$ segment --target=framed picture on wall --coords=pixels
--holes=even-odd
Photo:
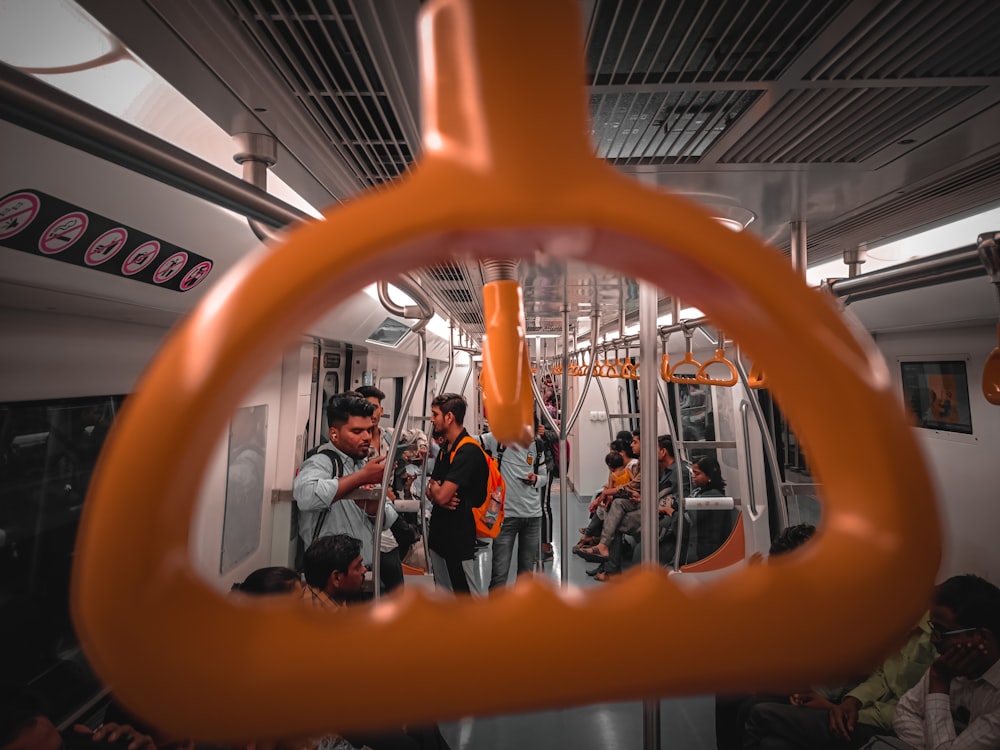
[[[900,361],[901,377],[904,400],[914,418],[916,426],[927,429],[971,435],[973,429],[966,363],[963,359],[943,360],[928,361]]]

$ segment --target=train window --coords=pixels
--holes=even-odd
[[[122,403],[123,396],[100,397],[0,404],[0,440],[3,446],[0,461],[0,660],[7,680],[30,685],[47,698],[56,716],[62,718],[101,690],[79,650],[69,616],[68,593],[71,563],[79,519],[93,469],[108,430]]]
[[[968,381],[965,360],[940,360],[936,361],[900,361],[904,401],[914,417],[916,426],[927,429],[972,435],[973,431]]]
[[[266,444],[268,407],[264,405],[242,407],[236,411],[230,425],[227,478],[220,566],[220,573],[225,574],[249,557],[259,547],[261,535],[261,519],[264,500],[264,474],[266,463]]]

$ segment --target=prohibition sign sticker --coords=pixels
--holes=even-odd
[[[175,253],[165,260],[158,268],[153,277],[154,282],[158,284],[162,284],[170,280],[181,270],[188,260],[188,255],[185,251],[180,251]]]
[[[84,256],[84,262],[89,266],[97,266],[114,257],[124,246],[128,237],[128,231],[121,227],[116,227],[104,233],[91,244]]]
[[[124,275],[129,276],[135,275],[147,267],[154,261],[160,250],[160,242],[151,240],[134,249],[125,260],[122,266],[122,271]]]
[[[40,199],[32,193],[22,192],[13,195],[5,199],[0,205],[0,239],[4,239],[17,234],[28,226],[37,217],[40,207]]]
[[[187,291],[193,288],[206,278],[212,267],[212,261],[203,261],[192,268],[182,279],[179,286],[181,291]]]
[[[52,255],[57,254],[70,247],[83,235],[89,224],[89,217],[81,211],[74,211],[59,218],[46,229],[38,243],[39,250],[46,255]]]

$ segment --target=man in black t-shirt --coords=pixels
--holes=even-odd
[[[431,513],[429,533],[429,545],[435,583],[456,593],[482,593],[474,568],[474,558],[476,534],[472,509],[485,503],[490,468],[477,441],[458,445],[469,434],[463,427],[467,404],[461,395],[449,393],[439,395],[433,400],[431,420],[435,435],[444,435],[448,448],[441,451],[426,493],[434,506]]]

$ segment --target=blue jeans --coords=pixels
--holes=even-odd
[[[490,589],[505,585],[507,582],[515,538],[518,543],[518,557],[517,574],[535,571],[538,562],[541,534],[542,516],[531,518],[505,517],[500,532],[492,544],[492,567]]]

